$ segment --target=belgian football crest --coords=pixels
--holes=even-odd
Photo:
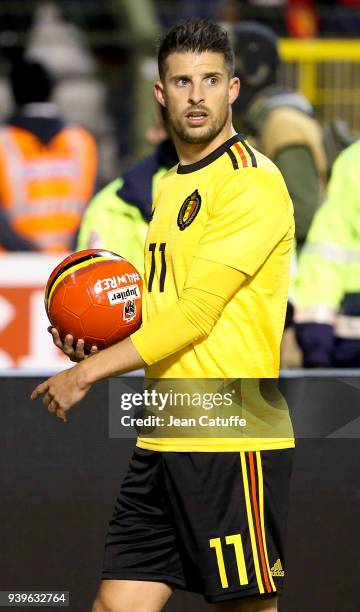
[[[190,195],[186,199],[180,209],[177,220],[177,224],[181,231],[187,227],[193,222],[197,215],[200,209],[201,205],[201,197],[197,189]]]

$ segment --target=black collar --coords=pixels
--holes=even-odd
[[[208,155],[202,159],[194,163],[186,165],[179,164],[177,168],[177,174],[184,174],[191,173],[198,170],[203,168],[210,164],[217,159],[227,151],[234,143],[245,140],[244,135],[236,134],[221,145]]]

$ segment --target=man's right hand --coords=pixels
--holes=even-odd
[[[69,334],[65,336],[64,343],[61,339],[58,331],[56,328],[49,326],[48,330],[52,337],[54,345],[61,350],[64,354],[68,356],[71,361],[75,362],[79,362],[97,353],[98,349],[95,345],[91,347],[90,354],[85,354],[84,349],[84,339],[79,339],[76,344],[76,347],[73,346],[74,342],[73,336]]]

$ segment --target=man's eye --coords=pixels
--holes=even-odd
[[[189,79],[178,79],[177,84],[178,85],[181,87],[183,87],[187,85],[189,81],[187,80]]]
[[[209,77],[208,80],[209,84],[212,85],[216,85],[218,82],[218,78],[214,76],[215,77]]]

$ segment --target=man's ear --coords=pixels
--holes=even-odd
[[[160,80],[155,83],[154,88],[154,94],[157,101],[162,107],[165,107],[164,88],[162,83]]]
[[[240,81],[238,77],[234,77],[230,79],[229,96],[229,100],[230,104],[234,104],[233,103],[237,98],[239,94],[240,90]]]

